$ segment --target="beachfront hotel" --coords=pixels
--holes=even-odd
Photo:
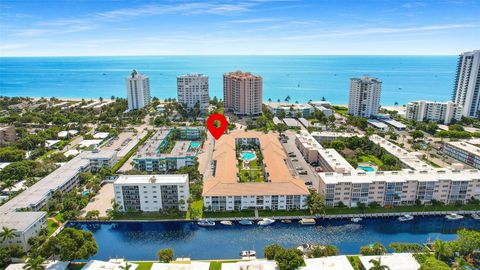
[[[455,84],[453,92],[452,99],[456,104],[463,107],[463,116],[475,118],[479,116],[480,104],[480,50],[476,50],[469,52],[465,52],[460,55],[458,60]]]
[[[380,107],[381,86],[382,82],[376,78],[365,76],[360,78],[352,78],[350,81],[350,89],[348,109],[348,113],[356,117],[362,117],[369,118],[373,115],[377,114]]]
[[[126,78],[126,84],[128,103],[128,110],[140,109],[150,104],[151,101],[149,77],[141,74],[134,70],[133,70],[130,76]]]
[[[248,72],[236,71],[234,72],[226,73],[223,75],[224,105],[225,109],[232,112],[237,115],[242,115],[246,116],[255,115],[262,115],[262,93],[263,89],[262,82],[262,76],[254,75]]]
[[[175,174],[171,175],[120,175],[114,183],[115,202],[118,204],[121,211],[130,211],[157,212],[161,210],[173,209],[177,209],[181,211],[186,211],[188,207],[187,203],[189,196],[189,180],[187,174]]]
[[[300,117],[309,118],[313,113],[315,111],[315,107],[309,104],[298,104],[292,103],[294,104],[283,102],[285,103],[279,102],[270,102],[266,104],[269,109],[274,115],[278,116],[283,114],[286,117],[297,117],[298,114]],[[331,115],[331,110],[322,107],[325,112],[326,116]],[[326,114],[330,113],[329,115]]]
[[[202,195],[204,199],[204,209],[212,211],[227,211],[251,209],[261,209],[282,210],[303,209],[307,208],[306,202],[309,192],[302,179],[291,175],[286,163],[287,156],[275,133],[244,132],[239,131],[223,135],[216,143],[213,155],[214,170],[212,176],[204,181],[204,186]],[[260,182],[240,182],[240,176],[239,162],[243,162],[244,169],[254,159],[260,159],[258,155],[248,156],[249,160],[243,159],[244,152],[239,153],[241,158],[237,158],[237,152],[245,145],[254,145],[258,147],[262,162],[259,173],[264,180]]]
[[[139,148],[133,159],[134,168],[138,170],[150,172],[163,172],[180,169],[185,166],[191,166],[195,164],[204,131],[204,129],[199,127],[185,127],[183,128],[161,128]]]
[[[461,120],[463,107],[458,105],[451,101],[442,102],[420,100],[418,101],[413,101],[408,103],[406,108],[406,112],[405,119],[410,120],[421,122],[426,121],[432,121],[445,124],[446,125],[450,124],[454,120],[458,121]]]
[[[209,87],[208,76],[201,74],[189,74],[185,75],[177,76],[177,92],[178,102],[185,105],[187,109],[192,109],[198,103],[201,111],[207,111],[208,109],[210,100],[209,95]]]

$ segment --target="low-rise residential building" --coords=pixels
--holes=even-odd
[[[291,210],[296,209],[306,209],[306,202],[309,192],[303,180],[291,174],[286,163],[287,156],[275,133],[245,132],[239,131],[224,135],[216,142],[213,157],[214,168],[212,177],[205,180],[202,195],[204,199],[204,208],[213,211],[227,211],[251,209]],[[239,182],[239,172],[236,146],[250,143],[258,145],[263,157],[263,166],[262,171],[265,181],[261,182],[251,182],[243,183]]]
[[[347,257],[347,256],[342,255],[340,256],[332,256],[317,258],[311,258],[305,259],[305,266],[299,268],[299,270],[319,270],[323,269],[334,270],[354,270]]]
[[[300,151],[305,160],[310,163],[319,161],[318,160],[318,151],[323,148],[320,144],[311,134],[306,131],[301,131],[295,135],[295,143],[297,147]]]
[[[297,116],[309,118],[308,117],[313,113],[315,109],[312,105],[308,104],[300,104],[281,102],[268,102],[270,103],[266,103],[266,104],[269,109],[273,114],[278,116],[279,115],[285,117],[299,117]]]
[[[480,169],[480,148],[475,145],[471,144],[467,142],[459,141],[451,141],[453,142],[448,142],[444,144],[444,152],[449,156],[466,164],[475,168]]]
[[[334,206],[340,203],[350,207],[355,207],[359,203],[369,204],[375,202],[383,206],[408,205],[414,205],[417,200],[424,204],[428,204],[433,200],[439,201],[444,203],[451,204],[459,202],[464,203],[471,198],[480,198],[480,172],[476,170],[453,171],[451,170],[444,169],[435,171],[386,171],[369,172],[355,171],[348,173],[334,173],[330,172],[318,174],[320,178],[320,185],[319,192],[325,195],[326,206]]]
[[[182,211],[187,211],[189,194],[189,182],[187,174],[176,174],[172,175],[120,175],[114,183],[115,200],[121,211],[131,211],[156,212],[173,208]]]
[[[381,256],[359,256],[360,261],[364,269],[373,269],[374,265],[371,260],[380,262],[382,266],[383,265],[387,267],[386,269],[393,270],[415,270],[420,269],[420,265],[414,256],[410,253],[394,253],[390,254],[386,254]]]
[[[372,127],[377,129],[381,131],[381,132],[385,132],[389,131],[389,127],[386,124],[375,119],[369,119],[367,123]]]
[[[463,106],[458,105],[451,101],[441,102],[420,100],[418,101],[413,101],[408,103],[406,110],[406,119],[411,120],[422,122],[423,121],[432,121],[445,124],[446,125],[450,124],[453,120],[460,121],[462,117]]]
[[[388,118],[387,119],[383,119],[379,120],[394,128],[397,130],[404,130],[408,127],[406,125],[400,122],[393,119]]]
[[[202,140],[203,128],[163,128],[157,131],[144,145],[140,146],[133,160],[135,169],[151,172],[160,171],[164,172],[166,171],[179,169],[185,166],[191,166],[195,164],[200,144],[200,140]]]
[[[97,171],[101,169],[102,168],[109,168],[114,166],[117,161],[117,153],[119,152],[112,150],[105,150],[103,151],[95,150],[89,154],[88,159],[90,162],[90,169],[93,171]]]
[[[284,118],[283,120],[286,125],[290,128],[300,128],[301,126],[301,125],[299,121],[293,118]]]
[[[363,137],[363,135],[358,134],[354,133],[340,132],[331,132],[323,131],[321,132],[316,131],[311,133],[311,135],[319,142],[327,141],[331,141],[336,140],[340,138],[346,138],[358,136],[359,137]]]
[[[110,259],[109,261],[105,261],[93,260],[90,261],[82,267],[82,270],[100,270],[98,269],[107,270],[122,270],[124,269],[135,270],[137,269],[139,265],[137,264],[128,262],[123,259]],[[128,264],[130,266],[127,266],[127,262]]]
[[[17,139],[15,127],[13,126],[0,126],[0,144],[4,144],[6,143],[13,142]]]
[[[7,246],[14,244],[18,245],[27,250],[31,246],[27,243],[29,239],[39,234],[40,230],[46,227],[47,213],[45,212],[0,212],[0,228],[7,228],[15,230],[14,233],[14,237],[10,239],[6,239],[4,242],[0,241],[0,247]]]

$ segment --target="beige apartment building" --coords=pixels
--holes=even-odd
[[[236,71],[234,72],[226,73],[223,75],[224,87],[224,105],[225,109],[232,112],[237,115],[262,115],[262,76],[254,75],[248,72]]]
[[[319,190],[325,197],[327,206],[333,206],[337,205],[341,202],[347,206],[354,207],[359,203],[369,204],[373,202],[376,202],[383,206],[408,205],[413,205],[418,200],[424,204],[429,204],[433,199],[448,204],[459,202],[465,203],[469,199],[473,197],[479,200],[480,196],[480,172],[477,170],[470,170],[454,171],[445,169],[436,171],[410,171],[368,172],[354,171],[344,174],[329,172],[319,174],[320,180],[320,186]]]

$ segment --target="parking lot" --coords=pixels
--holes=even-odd
[[[287,142],[282,144],[287,153],[293,152],[294,156],[288,157],[287,164],[292,174],[298,176],[303,179],[306,183],[311,182],[314,187],[318,188],[319,183],[319,179],[312,166],[305,161],[302,155],[298,149],[295,144],[295,131],[288,131],[285,133],[288,138]],[[298,174],[302,170],[306,171],[307,174]]]
[[[144,133],[138,135],[133,132],[127,132],[122,132],[116,137],[112,139],[102,147],[102,150],[112,150],[119,151],[118,153],[118,157],[121,157],[120,158],[124,156],[136,145],[140,138],[146,134],[146,132],[142,132]]]

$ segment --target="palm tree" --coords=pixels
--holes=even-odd
[[[11,229],[6,227],[3,227],[1,232],[0,233],[0,238],[2,243],[6,241],[14,238],[15,236],[15,229]]]
[[[448,257],[452,255],[452,252],[448,243],[440,240],[436,240],[433,244],[433,246],[432,246],[435,253],[437,259],[440,259],[440,257]]]
[[[127,270],[128,270],[133,266],[127,261],[125,261],[125,265],[120,266],[120,269]]]
[[[38,257],[33,257],[28,259],[23,267],[23,269],[28,270],[43,270],[44,268],[42,265],[44,258],[40,256],[36,256]]]
[[[388,266],[384,265],[381,264],[381,259],[380,256],[378,260],[371,259],[369,262],[374,265],[369,269],[372,270],[390,270],[390,268]]]

